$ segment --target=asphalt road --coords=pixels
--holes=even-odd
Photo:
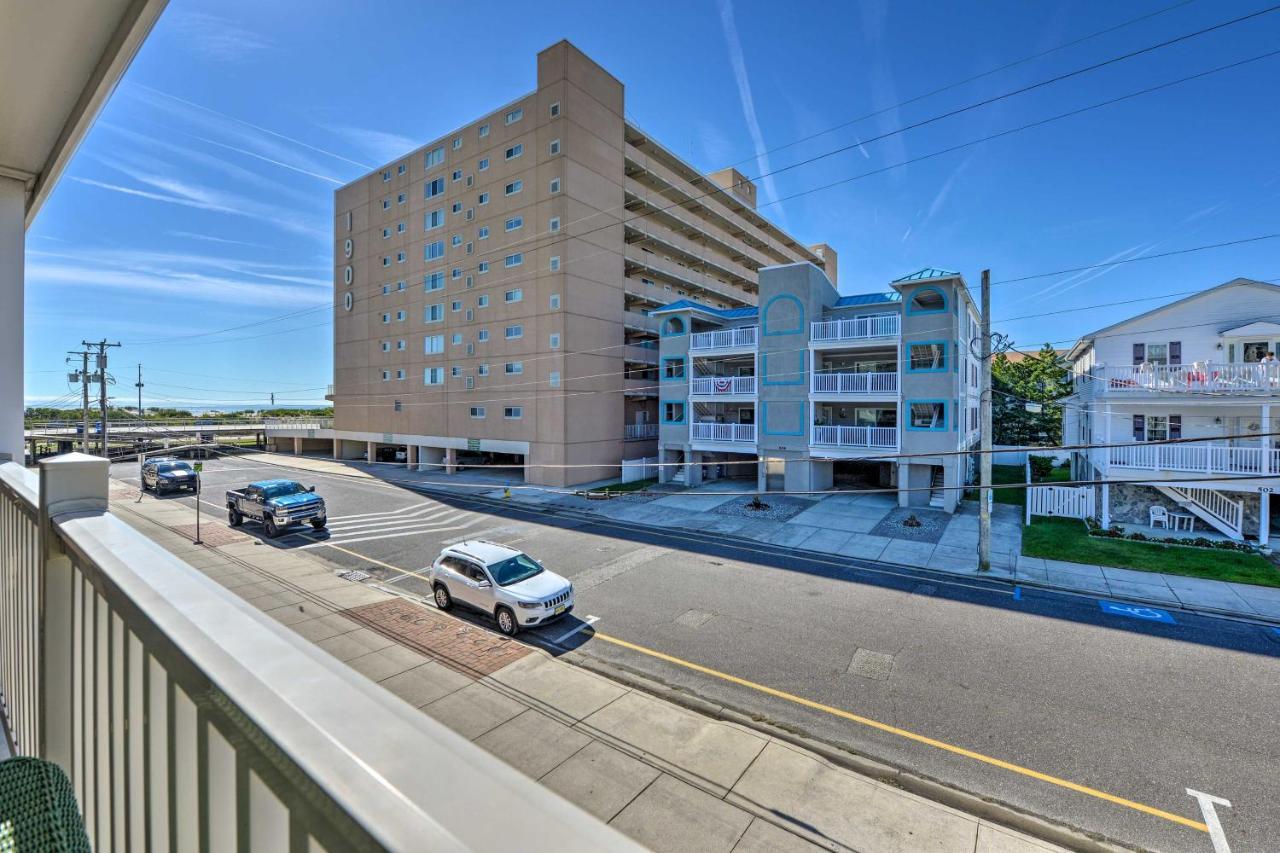
[[[1172,851],[1214,851],[1209,833],[1176,821],[1205,822],[1189,787],[1231,801],[1217,809],[1231,851],[1280,851],[1280,630],[1170,610],[1172,624],[1104,612],[1097,599],[1010,586],[838,557],[813,559],[745,539],[616,523],[571,510],[556,512],[506,501],[414,491],[376,480],[292,472],[246,458],[206,463],[206,517],[220,524],[223,489],[281,475],[315,485],[329,503],[330,530],[321,536],[307,530],[272,542],[272,546],[302,549],[339,566],[360,568],[406,591],[430,597],[417,573],[448,543],[478,537],[519,546],[576,583],[575,616],[521,636],[559,653],[587,655],[832,744],[1136,847]],[[136,469],[119,464],[112,475],[136,484]]]

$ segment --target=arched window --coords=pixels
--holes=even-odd
[[[762,330],[764,335],[782,335],[797,334],[803,332],[804,316],[804,307],[799,299],[789,294],[780,294],[769,300],[762,311]]]
[[[685,321],[679,317],[670,317],[664,323],[662,329],[662,336],[667,337],[680,336],[685,334],[686,330]]]
[[[947,310],[947,299],[942,290],[932,286],[926,286],[918,289],[914,292],[909,303],[908,313],[915,314],[940,313]]]

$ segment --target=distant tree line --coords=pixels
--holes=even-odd
[[[149,407],[144,409],[144,419],[225,418],[255,419],[259,417],[333,417],[332,406],[312,409],[294,408],[274,408],[262,410],[245,410],[197,414],[185,409],[162,407]],[[24,419],[29,422],[56,421],[79,421],[83,418],[81,408],[60,408],[33,406],[24,408]],[[126,420],[139,418],[136,407],[123,408],[111,406],[108,411],[110,420]],[[95,422],[99,419],[98,409],[94,405],[89,412],[90,421]]]

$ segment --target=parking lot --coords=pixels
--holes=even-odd
[[[912,768],[944,782],[1131,843],[1167,850],[1207,850],[1202,832],[831,713],[831,708],[959,746],[1177,815],[1199,819],[1187,786],[1229,797],[1238,839],[1280,837],[1280,822],[1265,793],[1278,755],[1263,729],[1240,721],[1270,718],[1270,698],[1280,687],[1280,643],[1258,626],[1179,613],[1176,626],[1120,619],[1100,612],[1096,600],[838,556],[820,556],[712,531],[673,530],[515,500],[415,489],[377,479],[357,464],[341,475],[292,470],[249,456],[206,462],[202,508],[206,525],[225,525],[222,491],[254,480],[285,477],[316,486],[329,505],[329,530],[298,529],[272,541],[250,522],[240,529],[266,547],[298,550],[335,567],[361,570],[379,581],[428,600],[420,573],[446,544],[476,537],[519,547],[575,583],[575,614],[520,637],[573,660],[636,676],[717,705],[723,705],[844,749]],[[1154,675],[1181,686],[1178,706],[1156,701],[1146,686]],[[1071,661],[1046,665],[1045,647],[1072,648]],[[1114,632],[1127,631],[1125,660],[1114,656]],[[112,476],[136,484],[136,467],[116,465]],[[194,496],[144,497],[194,504]],[[463,616],[492,629],[491,619]]]

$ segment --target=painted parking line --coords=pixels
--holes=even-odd
[[[1210,828],[1204,823],[1023,766],[894,726],[841,709],[723,672],[615,637],[597,632],[593,638],[681,667],[730,683],[912,741],[933,747],[989,765],[1128,808],[1208,833]]]
[[[588,615],[580,624],[555,639],[551,640],[551,644],[559,645],[570,638],[599,621],[599,617]]]
[[[1022,590],[1021,586],[1015,586],[1013,592],[1013,600],[1021,600],[1022,596]]]
[[[1177,624],[1171,614],[1161,609],[1106,600],[1098,600],[1099,606],[1104,613],[1169,624]]]

